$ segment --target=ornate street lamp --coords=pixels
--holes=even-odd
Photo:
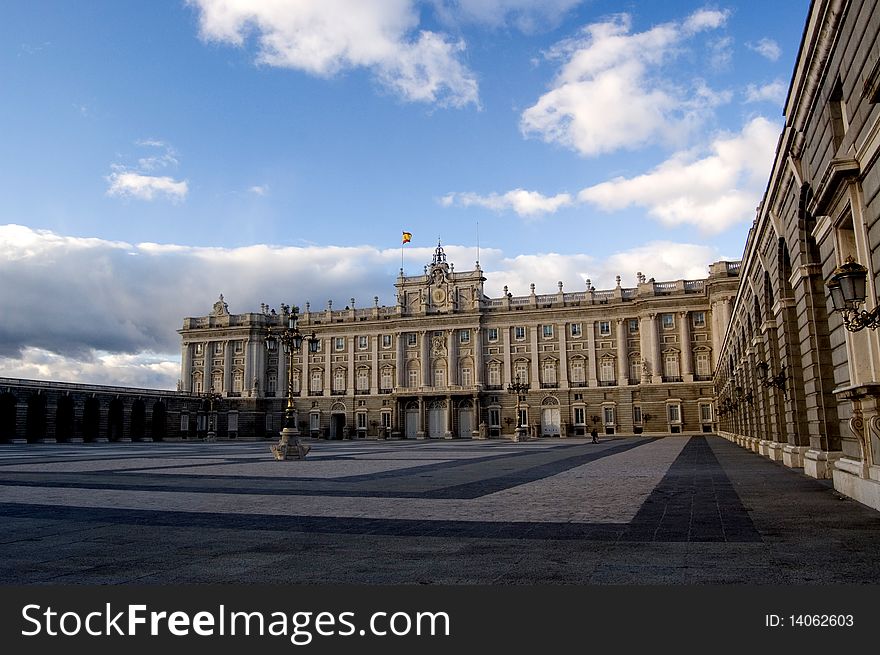
[[[770,365],[766,362],[762,361],[757,363],[756,368],[759,381],[764,387],[768,388],[773,387],[782,390],[785,394],[787,390],[785,384],[786,380],[785,366],[782,366],[780,373],[773,376],[769,375]]]
[[[508,393],[517,395],[516,408],[516,421],[517,425],[514,436],[514,441],[520,441],[525,439],[527,432],[527,428],[521,424],[521,402],[526,400],[525,395],[529,388],[529,384],[521,382],[520,374],[517,374],[513,383],[510,383],[507,388]]]
[[[837,268],[832,275],[827,285],[832,301],[833,311],[842,313],[844,325],[847,330],[854,332],[859,331],[865,328],[876,329],[880,324],[880,305],[870,312],[858,309],[866,300],[867,274],[868,270],[851,257],[847,257],[844,263]]]
[[[310,449],[310,445],[302,444],[299,439],[299,432],[295,416],[295,408],[293,398],[293,354],[300,352],[305,340],[309,352],[313,353],[317,352],[319,341],[314,332],[308,337],[304,337],[299,331],[297,323],[298,319],[297,313],[298,308],[294,306],[288,315],[287,326],[270,326],[266,340],[266,346],[268,351],[277,350],[279,357],[284,356],[288,357],[287,366],[287,401],[284,413],[284,424],[279,443],[271,445],[271,450],[276,460],[286,460],[290,453],[291,441],[295,451],[294,456],[298,459],[304,459]]]
[[[214,411],[214,403],[219,401],[223,398],[222,394],[213,390],[200,394],[208,403],[209,412],[207,418],[208,428],[205,440],[208,441],[216,441],[216,417]]]

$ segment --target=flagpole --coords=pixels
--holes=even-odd
[[[476,240],[477,252],[476,263],[479,267],[480,256],[480,252],[479,231],[479,222],[477,219],[476,224]]]

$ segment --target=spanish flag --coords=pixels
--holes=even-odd
[[[404,231],[402,234],[402,244],[405,244],[410,242],[412,238],[412,234],[409,232]]]

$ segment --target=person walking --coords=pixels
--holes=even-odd
[[[599,443],[598,436],[598,432],[597,430],[594,426],[591,431],[592,443]]]

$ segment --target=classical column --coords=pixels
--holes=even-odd
[[[561,388],[568,388],[567,365],[567,335],[566,330],[567,326],[564,322],[555,326],[558,331],[559,353],[559,359],[558,382]]]
[[[616,319],[617,340],[618,372],[617,370],[618,385],[623,385],[628,383],[628,364],[626,330],[625,319]]]
[[[693,382],[692,353],[692,347],[690,339],[689,312],[683,311],[679,313],[680,326],[679,324],[681,347],[681,371],[683,382]]]
[[[431,370],[430,347],[430,331],[425,330],[421,332],[421,355],[422,377],[422,386],[427,387],[431,387]]]
[[[595,322],[591,321],[586,323],[587,334],[588,338],[588,356],[589,360],[587,365],[588,383],[590,387],[594,387],[598,386],[597,373],[596,348],[595,331]]]
[[[301,351],[301,381],[300,386],[302,395],[306,396],[309,392],[311,382],[309,368],[309,346],[307,341],[304,340]]]
[[[458,385],[458,359],[456,333],[456,329],[451,329],[447,331],[447,349],[448,357],[447,386]]]
[[[510,330],[512,329],[509,325],[501,329],[504,335],[503,342],[503,374],[502,385],[512,382],[511,367],[510,336]]]
[[[265,385],[268,354],[266,350],[264,341],[259,339],[253,340],[249,337],[245,342],[245,362],[243,374],[244,378],[243,383],[246,388],[253,391],[251,395],[257,397],[261,397],[265,395]],[[253,353],[249,358],[248,354],[249,351]],[[251,362],[250,366],[248,363],[249,359]]]
[[[540,328],[540,325],[534,325],[530,327],[531,335],[530,343],[531,355],[531,389],[541,389],[540,384],[541,382],[539,374],[540,367],[538,341],[538,332]]]
[[[452,398],[451,394],[446,396],[447,412],[447,421],[446,438],[455,438],[454,429],[453,406]]]
[[[332,351],[333,337],[328,337],[325,344],[324,370],[323,371],[324,375],[323,396],[331,396],[331,379],[332,357],[333,349]]]
[[[232,391],[231,376],[231,344],[228,340],[223,342],[223,387],[222,391],[226,396]]]
[[[482,335],[482,330],[479,326],[474,329],[474,339],[473,343],[474,357],[474,377],[475,385],[479,388],[483,387],[484,363],[484,351]]]
[[[640,355],[642,364],[641,369],[641,383],[646,384],[651,382],[653,372],[650,368],[652,364],[652,346],[650,332],[652,323],[648,317],[640,317]],[[648,369],[644,364],[648,363]]]
[[[353,337],[346,337],[348,344],[347,378],[346,391],[348,395],[355,395],[355,358],[354,349],[356,337],[352,336]]]
[[[380,335],[376,334],[369,337],[371,341],[371,368],[370,389],[370,393],[374,395],[378,394],[379,386],[379,356],[378,351]]]
[[[419,395],[418,400],[418,412],[419,422],[417,428],[417,438],[424,439],[426,436],[427,428],[425,411],[426,413],[426,407],[423,396]]]
[[[656,313],[649,314],[650,322],[650,332],[651,350],[653,383],[662,383],[662,365],[660,353],[660,342],[658,334],[657,321],[657,317]]]
[[[280,341],[276,341],[276,351],[277,357],[276,374],[276,384],[275,397],[281,397],[286,398],[288,367],[288,358],[284,351],[283,346]],[[305,346],[307,344],[303,342]]]
[[[398,332],[395,334],[396,344],[396,363],[395,361],[396,371],[397,385],[400,389],[406,386],[406,374],[405,365],[406,363],[404,345],[404,337],[402,332]]]
[[[181,391],[188,392],[192,391],[192,346],[188,343],[184,343],[182,347],[181,360]]]

